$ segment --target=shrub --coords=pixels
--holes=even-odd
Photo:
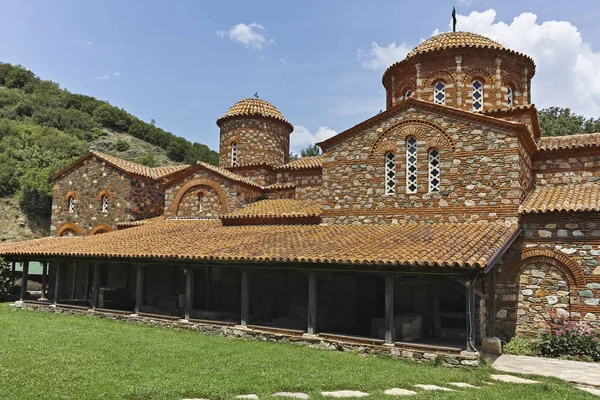
[[[130,149],[130,144],[126,141],[122,140],[118,140],[115,145],[115,149],[120,152],[122,152],[126,151]]]
[[[504,345],[503,353],[517,355],[521,355],[536,356],[540,354],[539,349],[539,340],[527,338],[520,336],[514,336],[509,342]]]
[[[568,321],[559,320],[553,326],[551,330],[540,335],[539,351],[541,356],[556,358],[567,358],[579,360],[583,360],[600,361],[600,333],[586,323],[582,322]]]

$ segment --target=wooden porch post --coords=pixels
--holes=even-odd
[[[92,297],[91,301],[92,305],[92,309],[94,310],[98,307],[99,295],[100,265],[97,263],[92,263],[90,264],[93,269],[92,284]]]
[[[393,324],[394,316],[394,276],[388,273],[385,277],[385,344],[393,344],[394,340]]]
[[[192,308],[193,304],[193,285],[194,269],[191,267],[185,267],[186,279],[185,307],[185,312],[184,317],[185,321],[190,319],[190,312]]]
[[[47,290],[47,284],[48,266],[48,262],[43,262],[42,265],[42,276],[41,291],[41,295],[40,300],[47,300],[46,294]]]
[[[137,265],[136,274],[136,298],[134,312],[135,314],[139,314],[140,310],[143,305],[144,287],[144,267],[140,265]]]
[[[11,285],[14,286],[16,281],[16,261],[12,261],[11,264]]]
[[[60,273],[62,268],[61,267],[61,261],[57,261],[56,264],[55,284],[54,301],[54,306],[57,306],[60,299]]]
[[[211,266],[206,266],[204,271],[205,275],[205,285],[204,289],[205,297],[205,311],[210,311],[211,309],[211,302],[210,302],[212,294],[212,273],[213,267]]]
[[[491,337],[496,337],[496,276],[497,272],[496,269],[492,269],[490,278],[490,286],[489,295],[491,311],[490,313],[489,328],[489,333]]]
[[[466,293],[466,310],[467,314],[466,323],[466,348],[469,353],[475,351],[472,345],[473,341],[473,334],[474,322],[473,318],[474,314],[474,301],[473,296],[474,294],[472,285],[472,281],[470,279],[465,283]]]
[[[316,274],[314,271],[310,271],[308,277],[308,316],[307,320],[308,324],[307,333],[313,336],[316,332],[316,323],[317,301],[317,285]]]
[[[21,286],[20,301],[24,301],[27,291],[28,272],[29,270],[29,261],[24,261],[22,271]]]
[[[249,316],[249,290],[248,271],[244,268],[241,275],[241,326],[248,326]]]
[[[75,261],[72,262],[73,270],[71,297],[71,300],[75,300],[76,294],[77,274],[77,262]]]

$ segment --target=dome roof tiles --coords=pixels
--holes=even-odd
[[[481,35],[469,32],[446,32],[434,36],[421,43],[410,52],[408,53],[407,57],[411,57],[415,55],[443,49],[465,47],[484,48],[507,49],[499,43]]]
[[[285,123],[293,129],[292,123],[288,122],[279,110],[271,103],[262,99],[254,98],[247,98],[233,104],[226,113],[217,120],[217,124],[226,119],[232,117],[258,116],[275,119]]]

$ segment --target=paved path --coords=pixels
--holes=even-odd
[[[499,371],[512,373],[533,374],[543,376],[559,378],[571,382],[588,386],[600,387],[600,364],[583,362],[524,356],[506,355],[502,355],[493,362],[492,367]]]

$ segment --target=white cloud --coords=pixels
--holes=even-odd
[[[370,49],[366,50],[359,49],[358,52],[357,57],[362,60],[361,64],[363,68],[373,70],[383,70],[392,64],[405,58],[408,53],[412,48],[404,43],[397,45],[394,41],[385,47],[379,46],[379,43],[373,42]]]
[[[539,109],[555,105],[570,108],[589,117],[600,117],[600,52],[593,51],[589,43],[585,42],[576,26],[567,21],[545,21],[539,24],[534,13],[523,13],[514,18],[509,24],[501,21],[496,22],[496,10],[490,9],[482,12],[473,11],[468,15],[457,15],[457,28],[462,31],[470,31],[484,35],[499,42],[509,48],[526,54],[533,58],[536,64],[536,74],[532,83],[532,100]]]
[[[105,74],[97,76],[96,75],[96,79],[101,80],[107,80],[114,77],[118,77],[122,76],[122,73],[118,72],[112,72],[110,71]]]
[[[294,153],[299,154],[301,149],[305,147],[327,139],[337,134],[336,131],[326,126],[319,126],[315,133],[311,133],[309,129],[304,126],[300,125],[296,125],[290,137],[290,145],[291,149]]]
[[[265,46],[275,43],[273,39],[268,39],[264,33],[265,27],[255,22],[253,22],[247,25],[243,23],[237,24],[226,31],[222,30],[217,31],[216,35],[222,38],[228,37],[231,41],[236,42],[250,49],[257,50],[263,50]]]
[[[280,58],[280,60],[279,60],[284,66],[288,66],[288,64],[287,60],[283,59],[285,58]]]
[[[477,0],[456,0],[457,4],[464,6],[469,6],[475,2]]]

